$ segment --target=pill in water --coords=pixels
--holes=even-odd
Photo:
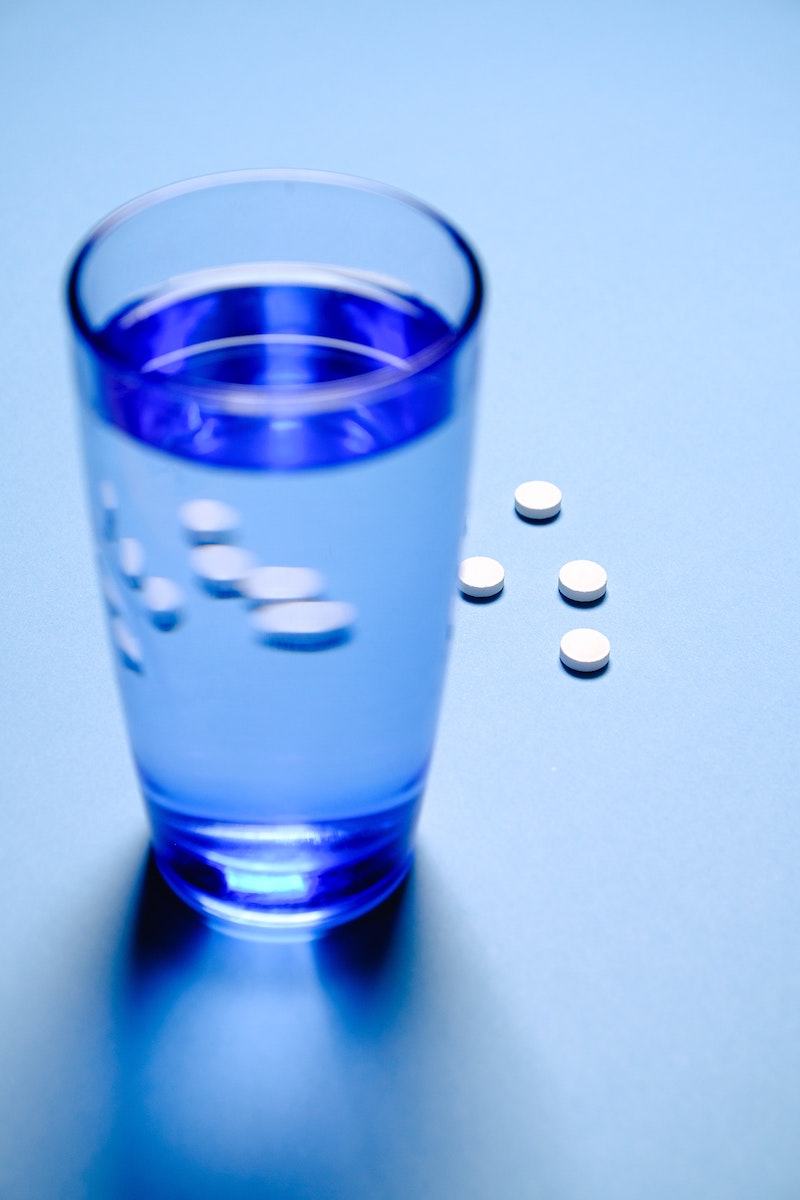
[[[198,545],[226,542],[233,534],[241,523],[239,513],[232,507],[224,502],[208,499],[195,499],[181,505],[178,511],[179,519],[190,541]]]
[[[493,558],[482,556],[472,556],[461,561],[459,568],[459,587],[464,595],[477,598],[487,598],[497,595],[504,587],[504,570],[501,564]]]
[[[136,539],[127,537],[120,539],[118,546],[118,560],[120,569],[129,586],[137,588],[141,585],[144,573],[145,555],[143,545]]]
[[[101,584],[104,598],[110,613],[113,615],[117,615],[122,612],[123,606],[122,598],[119,590],[113,577],[104,572],[101,577]]]
[[[515,491],[514,498],[516,511],[526,519],[540,521],[551,519],[557,515],[561,508],[562,494],[559,488],[550,482],[542,481],[529,481],[519,485]]]
[[[168,578],[155,576],[146,578],[142,590],[144,602],[151,621],[155,627],[163,631],[168,631],[175,628],[183,616],[184,596],[180,587]]]
[[[346,602],[309,600],[293,602],[268,604],[254,610],[250,616],[251,624],[260,636],[273,645],[303,649],[328,647],[346,639],[358,615],[355,606]]]
[[[116,536],[118,509],[118,498],[116,489],[110,480],[102,480],[99,485],[99,497],[103,515],[103,534],[109,540],[114,540]]]
[[[313,568],[264,566],[249,571],[242,581],[242,595],[257,604],[307,600],[319,597],[324,590],[325,582],[321,573]]]
[[[129,669],[137,672],[142,670],[143,658],[139,641],[120,617],[114,617],[110,623],[111,635],[123,663]]]
[[[561,593],[569,599],[578,602],[587,603],[597,600],[605,594],[607,585],[607,573],[601,565],[591,560],[574,560],[565,564],[559,572],[558,583]]]
[[[99,484],[98,488],[101,505],[106,510],[116,510],[118,507],[118,497],[116,489],[113,483],[109,480],[102,480]]]
[[[191,565],[202,585],[210,594],[218,598],[232,597],[240,595],[242,582],[255,565],[254,556],[245,550],[225,544],[200,545],[191,552]]]
[[[607,637],[596,630],[585,628],[570,630],[562,637],[560,645],[560,657],[565,666],[577,672],[586,673],[598,671],[608,664],[610,653],[610,643]]]

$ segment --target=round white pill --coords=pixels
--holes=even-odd
[[[565,666],[575,671],[583,673],[598,671],[608,664],[610,653],[610,643],[607,637],[598,631],[586,628],[580,628],[569,631],[562,637],[560,645],[560,657]]]
[[[240,548],[224,544],[210,544],[200,546],[193,550],[190,557],[192,568],[203,586],[211,595],[221,598],[241,595],[242,582],[248,573],[253,569],[255,561],[253,555]]]
[[[242,582],[242,594],[250,600],[259,604],[316,599],[324,590],[325,582],[321,573],[313,568],[265,566],[256,568],[246,574]]]
[[[516,511],[526,519],[541,521],[551,519],[557,515],[561,508],[562,494],[559,488],[550,482],[542,481],[529,481],[519,485],[515,491],[514,498]]]
[[[559,573],[558,582],[561,593],[569,599],[578,602],[587,603],[597,600],[605,594],[607,585],[607,573],[601,565],[591,560],[574,560],[564,564]]]
[[[115,616],[110,623],[110,627],[112,638],[124,665],[134,671],[141,671],[143,663],[143,658],[140,644],[129,628],[121,618]]]
[[[144,603],[151,621],[159,630],[168,631],[176,627],[183,615],[184,595],[180,587],[170,579],[163,577],[148,577],[144,582],[142,590]]]
[[[209,499],[195,499],[182,504],[178,511],[179,519],[187,535],[192,542],[199,545],[226,541],[233,534],[240,524],[240,515],[233,507],[223,502]]]
[[[487,598],[497,595],[504,587],[504,570],[501,564],[493,558],[482,556],[472,556],[461,561],[459,568],[459,587],[464,595],[477,598]]]
[[[250,616],[251,624],[258,633],[270,643],[293,648],[312,648],[332,645],[345,639],[357,617],[357,611],[354,605],[344,602],[312,600],[269,604],[254,610]]]
[[[143,546],[137,539],[127,537],[120,539],[117,548],[119,567],[129,586],[138,588],[141,584],[144,572],[145,554]]]

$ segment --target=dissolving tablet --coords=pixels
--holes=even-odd
[[[574,560],[565,564],[560,570],[558,580],[559,589],[564,596],[573,601],[587,603],[597,600],[605,594],[607,585],[607,573],[601,565],[591,560]]]
[[[173,581],[164,577],[153,576],[146,579],[142,588],[143,600],[150,619],[155,627],[165,632],[174,629],[182,619],[184,606],[184,597],[182,589]]]
[[[123,603],[121,594],[112,576],[104,572],[101,574],[101,585],[104,598],[107,606],[111,615],[119,615],[123,609]]]
[[[116,489],[110,480],[102,480],[98,487],[100,503],[103,515],[103,535],[108,540],[114,540],[117,532],[118,504],[118,498]]]
[[[193,570],[207,592],[217,598],[225,598],[241,595],[241,585],[247,574],[253,569],[255,562],[254,556],[243,549],[225,544],[210,544],[199,546],[191,552],[190,559]]]
[[[240,525],[240,515],[232,506],[220,501],[209,499],[196,499],[184,503],[178,510],[179,519],[189,540],[198,545],[223,542],[229,539]]]
[[[298,567],[262,566],[248,572],[242,582],[242,594],[254,603],[261,604],[314,599],[320,596],[324,590],[325,582],[321,573],[313,568]]]
[[[517,512],[526,519],[539,521],[550,520],[558,514],[561,508],[562,494],[559,488],[550,482],[537,480],[523,483],[516,488],[514,496],[515,507]]]
[[[499,594],[504,585],[504,570],[501,564],[493,558],[482,556],[472,556],[461,561],[458,576],[460,589],[465,596],[476,598],[488,598]]]
[[[570,630],[562,637],[560,645],[560,657],[565,666],[577,672],[586,673],[602,670],[607,664],[610,656],[610,643],[607,637],[596,630],[585,628]]]
[[[126,537],[120,539],[117,547],[118,561],[121,572],[129,586],[136,588],[140,587],[144,574],[145,554],[142,544],[135,538]]]
[[[260,636],[272,644],[289,648],[321,648],[335,644],[346,639],[357,617],[357,611],[354,605],[345,602],[312,600],[293,602],[268,604],[254,610],[250,617],[251,624]]]
[[[143,659],[140,643],[123,620],[116,616],[110,622],[111,635],[123,663],[128,669],[138,672],[142,671]]]

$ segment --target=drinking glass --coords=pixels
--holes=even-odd
[[[82,243],[69,272],[67,297],[72,329],[89,502],[113,659],[159,868],[175,892],[214,921],[268,931],[320,930],[364,912],[389,894],[408,870],[440,702],[465,505],[483,288],[479,265],[467,242],[446,219],[410,196],[373,182],[316,172],[264,170],[212,176],[172,185],[132,201],[103,220]]]

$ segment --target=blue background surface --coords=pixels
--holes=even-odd
[[[0,781],[2,792],[2,970],[0,974],[0,1195],[5,1200],[274,1198],[418,1200],[792,1200],[800,1195],[800,822],[798,814],[798,382],[800,363],[800,8],[784,0],[522,3],[245,3],[16,0],[2,9],[0,243],[3,274]],[[82,495],[60,278],[71,248],[111,207],[158,184],[212,170],[271,165],[329,168],[385,180],[418,194],[450,215],[478,245],[490,280],[480,423],[465,553],[490,553],[506,565],[506,593],[492,606],[461,603],[434,767],[412,881],[387,909],[316,946],[257,946],[205,932],[165,891],[146,862],[147,836],[108,662]],[[559,636],[587,622],[611,637],[612,665],[601,678],[576,680],[558,666]],[[557,597],[557,568],[571,557],[597,558],[609,569],[609,596],[587,618]],[[526,478],[554,479],[565,493],[562,516],[544,528],[514,518],[513,487]]]

